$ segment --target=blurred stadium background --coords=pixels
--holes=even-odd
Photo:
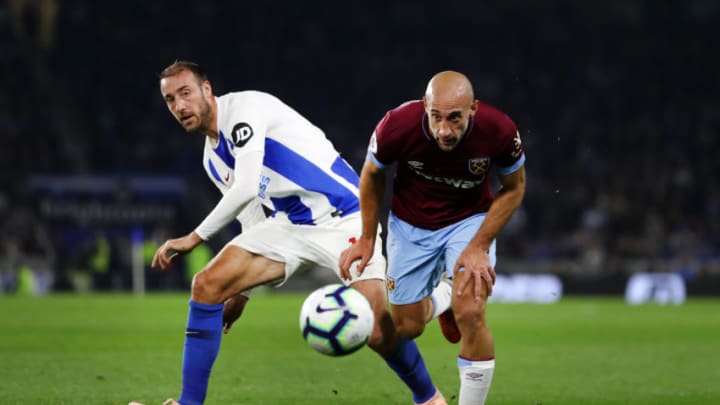
[[[506,111],[519,126],[527,155],[528,189],[524,204],[499,239],[499,273],[506,286],[514,286],[518,295],[495,293],[511,301],[561,302],[550,307],[527,304],[497,305],[489,312],[500,361],[490,398],[495,404],[720,404],[717,312],[720,280],[720,3],[714,0],[468,1],[263,2],[12,0],[0,3],[0,366],[0,403],[124,404],[133,398],[158,403],[178,390],[189,279],[239,229],[234,225],[165,274],[147,267],[158,242],[191,231],[220,198],[201,168],[202,136],[184,133],[167,111],[158,91],[157,74],[178,57],[205,65],[216,93],[255,88],[275,94],[320,126],[354,167],[360,169],[370,133],[385,111],[411,98],[420,98],[431,74],[449,68],[465,72],[474,83],[477,97]],[[268,404],[341,403],[346,404],[405,403],[405,390],[367,349],[343,360],[325,358],[309,350],[297,333],[297,314],[306,291],[332,279],[310,271],[297,277],[270,298],[257,300],[239,322],[216,365],[208,402]],[[457,392],[456,347],[443,343],[434,322],[419,341],[433,375],[453,404]],[[621,298],[635,276],[637,302],[687,303],[675,306],[627,306]],[[139,299],[130,292],[150,292]]]
[[[157,88],[157,72],[179,57],[205,65],[217,94],[240,89],[257,89],[275,93],[321,127],[353,166],[360,169],[369,135],[385,111],[409,99],[421,97],[429,76],[448,67],[465,72],[474,83],[478,97],[506,111],[519,125],[528,157],[528,192],[523,206],[501,237],[499,273],[547,273],[559,276],[566,294],[622,294],[630,274],[641,272],[681,275],[689,295],[717,295],[720,291],[720,105],[720,2],[709,0],[667,1],[448,1],[436,4],[401,1],[338,5],[332,2],[235,2],[221,5],[210,2],[94,2],[74,0],[9,0],[0,6],[0,277],[3,293],[133,289],[132,265],[143,266],[147,290],[186,290],[189,276],[237,230],[232,227],[168,274],[147,270],[148,257],[159,241],[191,231],[217,201],[219,194],[205,178],[200,163],[202,136],[184,133],[166,110]],[[290,289],[317,285],[309,274],[296,280]]]

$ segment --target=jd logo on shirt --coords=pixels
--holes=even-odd
[[[250,125],[244,122],[242,122],[235,125],[231,133],[232,141],[236,147],[240,147],[244,146],[250,139],[253,135],[253,130]]]

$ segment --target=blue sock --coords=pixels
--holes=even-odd
[[[399,376],[413,393],[413,398],[416,403],[421,403],[430,399],[436,391],[425,365],[424,361],[414,341],[398,338],[398,345],[394,354],[390,357],[385,359],[390,368]]]
[[[188,317],[184,349],[183,364],[182,395],[178,401],[183,405],[201,405],[205,400],[211,369],[218,353],[221,341],[222,331],[223,304],[211,305],[200,304],[191,300],[189,304],[190,307]]]

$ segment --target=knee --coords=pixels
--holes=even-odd
[[[486,301],[482,299],[479,304],[474,302],[470,303],[464,303],[453,309],[456,321],[459,327],[463,327],[466,326],[472,328],[481,327],[486,323],[485,319]]]
[[[368,339],[367,344],[371,349],[377,352],[382,353],[386,352],[387,341],[387,337],[379,328],[375,328]]]
[[[387,357],[392,354],[395,344],[396,336],[396,332],[390,313],[386,311],[376,311],[375,317],[376,316],[374,328],[366,344],[374,351],[378,353],[383,357]]]
[[[201,271],[193,277],[191,292],[191,296],[193,301],[204,304],[212,305],[220,303],[223,301],[221,291],[218,285],[212,281],[207,272]]]
[[[426,325],[424,321],[405,317],[399,318],[394,318],[395,325],[398,336],[409,340],[414,339],[420,336],[424,331],[425,325]]]

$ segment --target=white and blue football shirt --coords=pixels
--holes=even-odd
[[[318,225],[334,217],[342,217],[359,211],[358,192],[359,176],[340,155],[322,131],[290,107],[270,94],[254,91],[241,91],[217,97],[217,118],[219,137],[217,142],[207,136],[204,149],[203,164],[209,177],[223,194],[222,199],[195,231],[205,241],[247,208],[253,211],[253,205],[259,202],[272,219],[294,224]]]

